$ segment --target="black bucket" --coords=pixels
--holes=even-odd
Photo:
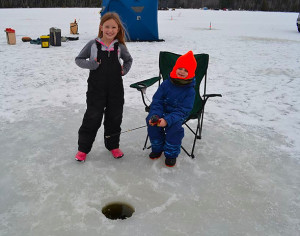
[[[53,27],[51,28],[50,29],[50,45],[53,46],[61,46],[61,29],[60,29]]]

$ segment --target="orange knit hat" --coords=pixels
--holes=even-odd
[[[197,63],[192,51],[190,51],[185,54],[179,57],[176,62],[175,66],[173,68],[172,72],[170,73],[170,77],[173,78],[182,79],[187,80],[192,78],[195,77],[195,72],[197,65]],[[178,77],[177,78],[176,71],[179,68],[184,68],[188,71],[188,75],[186,78]]]

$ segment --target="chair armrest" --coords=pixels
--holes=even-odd
[[[133,88],[138,89],[136,90],[141,91],[143,89],[151,86],[155,83],[160,80],[160,77],[154,77],[152,78],[138,82],[131,84],[130,87]]]
[[[207,94],[203,95],[204,99],[206,96],[207,98],[212,97],[222,97],[222,95],[220,94]]]

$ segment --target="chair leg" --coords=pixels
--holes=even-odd
[[[196,145],[196,141],[197,139],[201,139],[201,134],[203,119],[202,120],[201,118],[201,115],[203,118],[203,113],[198,117],[197,122],[196,132],[194,132],[186,123],[185,125],[191,130],[194,135],[194,139],[191,153],[189,153],[182,145],[181,147],[184,152],[190,157],[193,159],[195,158],[194,154],[194,150]],[[201,120],[201,122],[200,123],[200,118]]]
[[[201,116],[201,121],[199,125],[199,118],[198,121],[198,126],[200,127],[199,136],[196,138],[201,139],[202,129],[203,124],[204,112],[204,107],[203,109],[200,116]]]
[[[182,149],[189,157],[194,158],[194,155],[189,153],[182,145],[181,147]]]
[[[190,156],[192,156],[190,157],[194,159],[195,158],[194,153],[195,146],[197,138],[198,140],[200,136],[201,139],[200,130],[199,123],[199,119],[198,121],[198,125],[197,126],[195,135],[191,154]],[[198,135],[199,132],[199,137]]]
[[[148,133],[144,144],[143,150],[147,149],[146,148],[149,136]]]
[[[148,133],[144,144],[143,150],[148,149],[152,148],[151,147],[151,144],[148,148],[147,145],[149,137]]]

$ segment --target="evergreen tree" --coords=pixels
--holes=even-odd
[[[267,0],[263,0],[261,8],[262,11],[268,11],[268,5],[266,1]]]
[[[169,8],[197,8],[206,7],[214,9],[215,8],[231,8],[235,10],[241,9],[248,10],[278,11],[289,11],[300,12],[300,0],[159,0],[159,7],[165,6]],[[35,7],[37,8],[44,7],[101,7],[102,0],[0,0],[0,8],[20,8]]]

